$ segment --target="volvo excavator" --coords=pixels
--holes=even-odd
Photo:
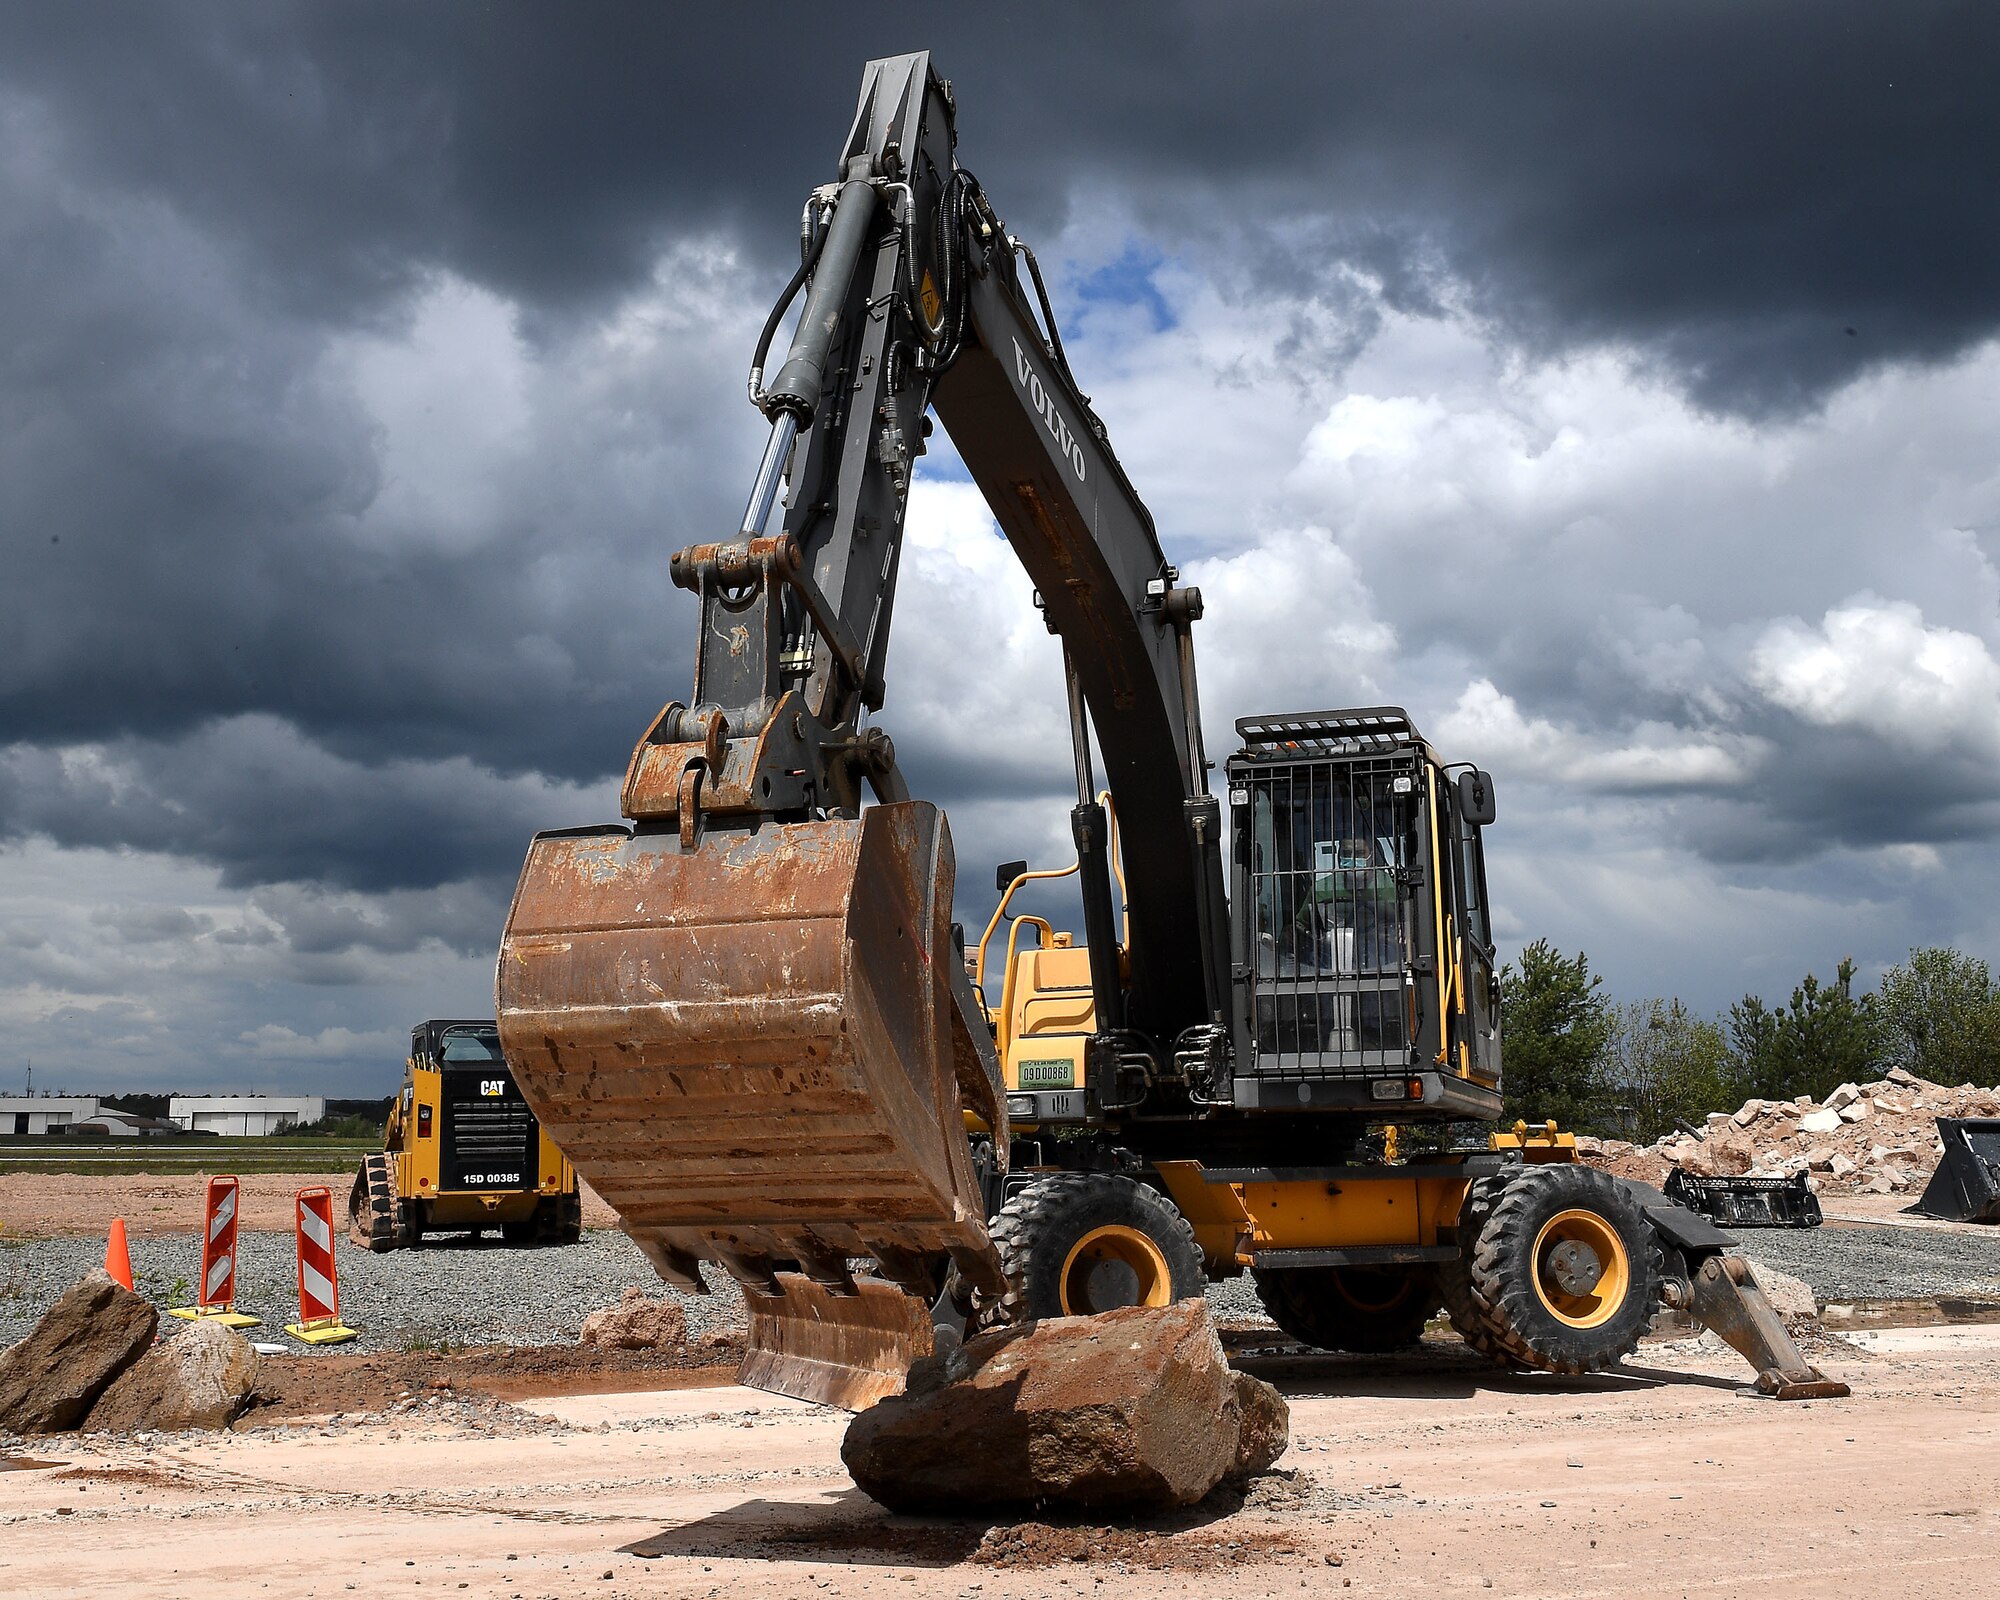
[[[622,784],[622,822],[538,834],[512,902],[497,969],[498,1029],[507,1061],[538,1117],[667,1281],[694,1292],[718,1269],[743,1287],[752,1320],[744,1382],[856,1409],[900,1388],[911,1361],[986,1326],[1184,1299],[1247,1269],[1277,1327],[1310,1346],[1373,1351],[1413,1344],[1441,1307],[1471,1347],[1501,1364],[1578,1374],[1616,1364],[1660,1315],[1711,1326],[1751,1361],[1763,1392],[1787,1398],[1846,1392],[1806,1363],[1723,1233],[1655,1191],[1585,1166],[1555,1126],[1501,1128],[1499,1007],[1482,846],[1497,809],[1488,775],[1442,757],[1396,707],[1246,716],[1217,788],[1204,746],[1193,645],[1203,597],[1183,582],[1068,361],[1038,264],[958,157],[953,91],[924,53],[871,61],[833,177],[804,203],[799,267],[762,329],[748,384],[769,433],[739,528],[671,556],[671,576],[699,606],[692,697],[667,704],[636,745]],[[1029,577],[1064,667],[1076,776],[1073,865],[999,868],[1000,907],[971,951],[952,919],[955,862],[945,816],[910,792],[882,727],[891,619],[911,478],[936,414]],[[1017,890],[1048,876],[1074,878],[1083,935],[1010,910]],[[785,357],[765,383],[777,330],[804,294]]]

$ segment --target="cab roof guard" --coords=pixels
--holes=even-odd
[[[1247,746],[1241,755],[1247,759],[1290,758],[1300,755],[1345,756],[1380,754],[1425,744],[1406,710],[1400,707],[1384,706],[1345,710],[1239,717],[1234,727]]]

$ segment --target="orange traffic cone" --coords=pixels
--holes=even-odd
[[[124,1220],[120,1217],[113,1219],[108,1240],[104,1266],[104,1270],[117,1282],[127,1290],[133,1290],[133,1279]]]

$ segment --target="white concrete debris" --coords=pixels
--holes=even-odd
[[[1579,1149],[1590,1159],[1657,1180],[1658,1164],[1705,1176],[1785,1176],[1804,1171],[1813,1189],[1895,1195],[1923,1187],[1942,1154],[1934,1124],[1938,1117],[2000,1117],[2000,1091],[1967,1084],[1954,1088],[1924,1081],[1898,1067],[1877,1083],[1844,1083],[1818,1105],[1809,1096],[1779,1103],[1753,1098],[1735,1111],[1710,1113],[1700,1133],[1674,1132],[1647,1148],[1616,1141],[1579,1140]]]

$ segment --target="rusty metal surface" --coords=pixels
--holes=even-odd
[[[800,1261],[819,1279],[846,1288],[845,1259],[872,1255],[908,1277],[910,1261],[948,1251],[976,1265],[993,1259],[963,1127],[953,1024],[950,836],[935,806],[911,802],[870,808],[857,820],[768,825],[754,832],[708,833],[684,850],[678,831],[632,837],[617,832],[539,838],[530,850],[503,939],[496,987],[500,1038],[511,1068],[546,1129],[656,1263],[721,1262],[742,1281],[770,1288],[774,1271]]]
[[[933,1352],[933,1330],[928,1308],[919,1300],[887,1284],[863,1278],[856,1281],[856,1295],[837,1294],[801,1275],[781,1272],[776,1280],[781,1292],[777,1297],[746,1290],[751,1335],[739,1379],[748,1386],[857,1411],[902,1390],[910,1363]]]
[[[1807,1362],[1742,1258],[1715,1254],[1703,1260],[1692,1281],[1692,1309],[1696,1317],[1758,1370],[1756,1386],[1761,1393],[1783,1401],[1848,1396],[1849,1385],[1829,1378]]]

